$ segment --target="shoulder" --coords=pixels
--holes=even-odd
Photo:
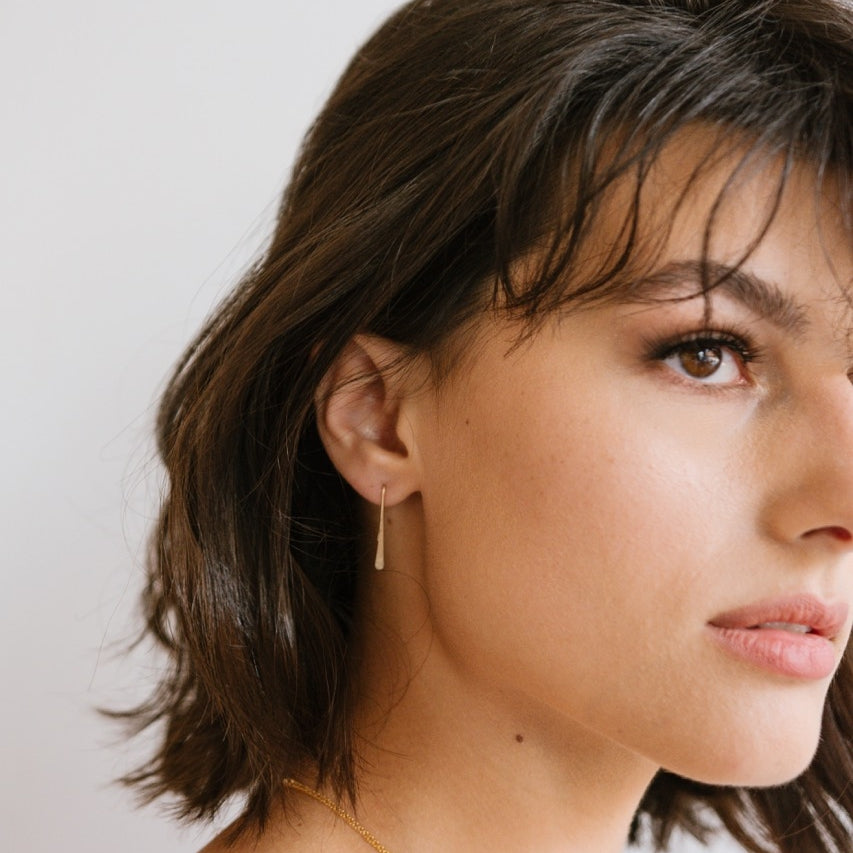
[[[228,831],[226,830],[216,837],[200,850],[198,853],[261,853],[268,847],[263,843],[263,839],[249,836],[239,838],[234,842],[229,844],[227,840],[228,836]]]
[[[304,849],[299,842],[300,836],[295,834],[288,838],[281,832],[268,829],[259,835],[251,833],[243,834],[234,839],[231,835],[232,828],[228,827],[201,849],[198,853],[295,853]]]
[[[349,853],[360,850],[360,839],[351,837],[349,827],[338,825],[323,812],[315,813],[310,809],[303,819],[302,815],[287,819],[280,813],[274,814],[262,833],[256,834],[250,832],[233,839],[230,833],[232,827],[226,828],[197,853]]]
[[[239,853],[241,846],[240,844],[230,847],[226,844],[222,836],[218,836],[200,850],[198,853]]]

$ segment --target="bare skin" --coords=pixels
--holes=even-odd
[[[734,657],[711,639],[717,615],[773,596],[808,596],[841,606],[853,602],[853,357],[848,347],[849,311],[838,293],[853,280],[853,251],[829,199],[817,210],[809,170],[796,173],[770,231],[742,268],[750,286],[717,288],[708,323],[703,298],[672,300],[696,292],[689,270],[699,257],[707,214],[734,161],[724,160],[706,173],[676,213],[654,268],[667,271],[641,301],[609,303],[551,318],[531,341],[513,349],[520,328],[506,317],[483,316],[470,359],[439,388],[432,387],[425,362],[402,372],[388,368],[397,354],[391,343],[367,337],[353,340],[328,378],[331,399],[319,396],[318,422],[328,453],[342,475],[373,506],[386,486],[386,570],[364,570],[358,817],[393,853],[456,850],[474,853],[619,853],[644,791],[660,767],[713,785],[772,785],[794,778],[808,765],[816,747],[829,677],[794,677]],[[217,839],[203,853],[357,852],[370,847],[321,804],[297,794],[290,820],[278,808],[262,838],[227,847]],[[709,253],[720,266],[734,265],[762,222],[773,190],[766,172],[750,175],[721,211]],[[695,138],[664,152],[646,190],[644,223],[650,234],[663,233],[676,191],[695,164]],[[837,662],[848,644],[850,616],[832,640]]]

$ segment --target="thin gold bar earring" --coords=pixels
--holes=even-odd
[[[385,504],[386,487],[384,484],[381,491],[379,526],[377,537],[377,548],[375,562],[375,570],[383,570],[385,566],[384,553],[384,526]]]

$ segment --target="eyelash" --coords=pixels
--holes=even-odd
[[[660,338],[646,342],[649,361],[661,363],[670,357],[691,348],[716,348],[727,349],[735,355],[743,367],[761,361],[764,352],[754,342],[749,334],[733,327],[719,327],[712,329],[703,329],[680,335]],[[713,389],[713,384],[685,378],[689,382],[693,382]]]

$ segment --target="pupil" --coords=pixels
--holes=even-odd
[[[681,354],[680,361],[685,370],[692,376],[699,378],[705,378],[712,375],[720,366],[722,359],[722,354],[720,348],[710,347],[703,347],[698,349],[685,351]]]

